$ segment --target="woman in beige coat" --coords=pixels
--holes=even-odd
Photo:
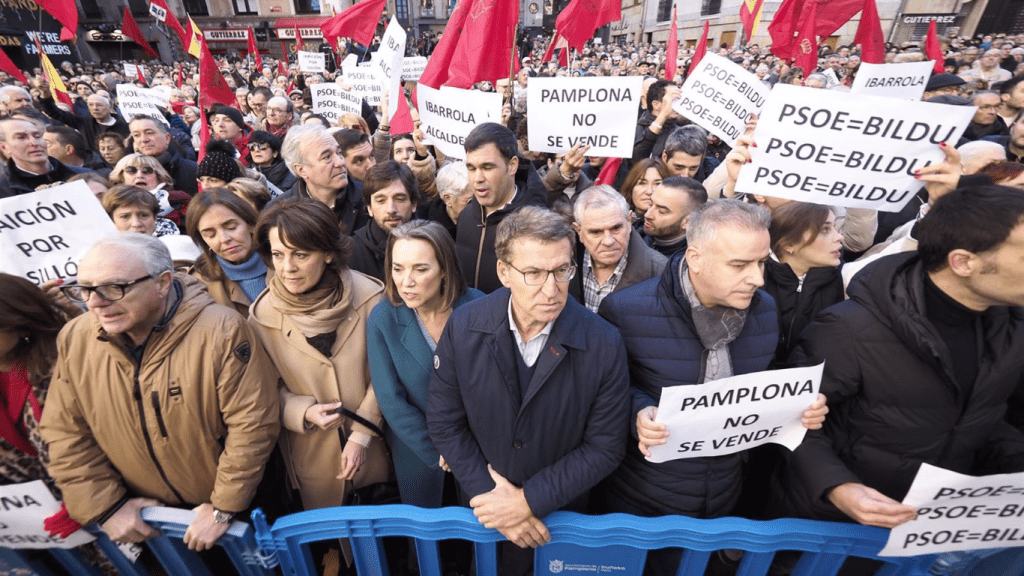
[[[352,251],[352,240],[340,232],[335,214],[322,203],[308,198],[276,202],[261,215],[254,232],[259,253],[276,273],[250,309],[250,323],[254,326],[281,375],[280,390],[283,432],[281,442],[292,484],[299,490],[305,510],[341,505],[352,489],[388,479],[390,463],[380,439],[368,428],[336,413],[343,406],[381,428],[383,421],[371,384],[366,348],[366,318],[382,296],[383,286],[379,281],[348,269],[346,263]]]

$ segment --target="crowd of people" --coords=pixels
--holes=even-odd
[[[757,139],[756,118],[732,148],[673,109],[693,51],[681,50],[677,77],[665,79],[665,46],[593,43],[564,67],[540,61],[545,41],[521,40],[519,73],[475,86],[504,96],[501,123],[479,123],[465,139],[465,160],[447,157],[428,143],[413,105],[414,132],[392,135],[385,101],[331,122],[311,109],[310,84],[344,80],[340,73],[304,74],[268,59],[259,71],[245,58],[223,59],[223,72],[238,101],[198,110],[196,65],[148,63],[148,83],[171,94],[161,116],[124,116],[115,98],[117,84],[131,83],[117,62],[60,66],[74,105],[57,104],[38,68],[25,86],[0,72],[0,199],[80,180],[93,191],[120,234],[99,240],[82,258],[75,281],[34,284],[0,272],[0,476],[5,484],[43,479],[64,505],[46,527],[63,535],[95,521],[117,542],[138,543],[156,534],[139,512],[157,504],[191,508],[197,513],[183,538],[190,548],[206,552],[235,520],[259,505],[270,514],[378,501],[392,480],[401,502],[423,507],[470,506],[482,524],[508,537],[499,554],[505,574],[530,573],[533,549],[551,539],[543,520],[552,511],[757,518],[798,517],[893,527],[916,518],[915,508],[901,503],[923,462],[969,475],[1024,471],[1024,155],[1024,36],[949,40],[944,72],[929,79],[923,100],[978,108],[962,140],[939,145],[946,159],[918,171],[924,186],[898,214],[797,202],[734,189]],[[824,361],[822,393],[800,416],[807,437],[794,452],[772,445],[721,456],[650,462],[650,447],[675,442],[657,414],[662,389]],[[582,145],[557,154],[529,150],[527,85],[534,76],[644,76],[632,157],[595,186],[606,161]],[[847,91],[861,63],[855,46],[822,51],[818,71],[790,67],[764,47],[745,45],[718,49],[765,83]],[[680,551],[662,549],[647,558],[652,574],[674,574]],[[920,46],[904,45],[890,50],[886,62],[924,61]],[[330,545],[317,553],[344,569],[350,550]],[[739,560],[726,551],[711,558],[715,573],[729,573]],[[441,551],[460,570],[458,550]],[[212,138],[202,142],[204,115]]]

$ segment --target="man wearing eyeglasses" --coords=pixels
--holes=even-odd
[[[555,510],[587,511],[588,491],[616,467],[624,454],[629,422],[626,353],[617,331],[567,295],[569,284],[577,270],[572,259],[575,232],[562,216],[541,207],[525,207],[503,219],[496,233],[497,271],[504,288],[454,311],[437,346],[426,417],[431,439],[456,478],[466,502],[484,527],[497,529],[519,548],[536,548],[551,539],[542,519]],[[532,552],[505,546],[499,564],[506,574],[524,574],[531,566]]]
[[[212,301],[202,284],[187,276],[174,274],[170,253],[158,239],[138,233],[126,233],[101,240],[81,260],[77,283],[62,287],[65,296],[87,305],[90,313],[70,322],[58,340],[58,359],[39,428],[50,449],[50,472],[61,489],[70,517],[83,524],[97,521],[114,541],[136,543],[158,534],[140,518],[141,508],[159,505],[187,507],[198,513],[183,537],[190,549],[208,550],[229,527],[233,516],[249,509],[280,429],[276,373],[260,342],[239,314]]]

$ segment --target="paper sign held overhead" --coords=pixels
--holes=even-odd
[[[158,106],[162,105],[163,99],[162,95],[154,89],[140,88],[131,84],[117,84],[116,89],[119,108],[123,117],[128,121],[137,116],[147,116],[158,119],[165,124],[169,124]]]
[[[746,123],[753,114],[759,114],[771,89],[736,63],[715,54],[707,54],[699,63],[697,69],[688,76],[682,88],[682,98],[673,103],[673,110],[714,134],[731,147],[744,132]]]
[[[313,112],[322,116],[332,123],[336,125],[341,114],[350,113],[361,115],[361,100],[350,91],[346,91],[339,85],[335,83],[321,83],[310,86]]]
[[[298,51],[298,58],[299,71],[310,73],[324,73],[326,70],[326,55],[319,52]]]
[[[975,107],[916,102],[777,84],[767,98],[754,135],[757,147],[751,149],[752,162],[741,167],[736,191],[821,204],[899,212],[924,185],[914,178],[914,170],[945,159],[939,143],[946,142],[955,145],[975,113]]]
[[[683,385],[663,388],[655,422],[666,424],[669,434],[667,444],[651,446],[649,461],[659,463],[677,459],[724,455],[742,451],[767,443],[781,444],[792,450],[801,443],[806,432],[801,423],[801,414],[817,399],[824,363],[817,366],[751,373],[696,385]]]
[[[864,94],[909,100],[920,100],[933,69],[933,61],[903,63],[881,64],[862,63],[859,67],[850,92],[856,94]]]
[[[404,55],[407,34],[393,15],[378,49],[373,55],[371,61],[379,80],[385,83],[389,95],[388,102],[388,119],[393,118],[398,108],[400,97],[404,97],[401,85],[402,64]]]
[[[465,160],[465,155],[464,139],[474,127],[484,122],[499,122],[503,98],[499,94],[472,90],[466,90],[444,86],[437,90],[421,84],[417,88],[418,107],[424,133],[424,143],[431,144],[447,156]]]
[[[344,68],[344,83],[351,88],[351,94],[362,99],[365,99],[370,106],[379,106],[384,89],[383,83],[376,72],[375,69],[369,66],[354,66],[349,68]]]
[[[530,150],[540,152],[566,152],[578,143],[591,147],[587,154],[593,156],[631,158],[636,128],[636,112],[639,107],[642,77],[557,78],[531,78],[527,87],[527,98],[530,113],[527,117]]]
[[[422,56],[418,56],[414,57],[408,57],[404,58],[402,68],[402,77],[403,81],[410,81],[417,82],[421,76],[427,64],[427,58]]]

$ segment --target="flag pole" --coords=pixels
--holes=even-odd
[[[517,44],[516,40],[518,31],[518,22],[514,27],[513,32],[511,54],[509,77],[508,94],[503,96],[503,105],[511,102],[512,93],[514,92],[513,85],[514,73],[514,69],[517,57]]]

